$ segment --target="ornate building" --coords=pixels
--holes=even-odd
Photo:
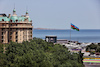
[[[32,22],[32,21],[29,17],[28,12],[27,10],[26,15],[18,16],[17,16],[15,8],[13,11],[13,15],[11,17],[10,13],[9,16],[6,16],[6,14],[0,14],[0,42],[3,43],[9,43],[11,41],[21,43],[24,41],[30,41],[28,40],[32,39],[32,27],[33,29]]]

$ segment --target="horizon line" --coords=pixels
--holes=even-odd
[[[63,29],[51,28],[34,28],[32,29],[43,30],[70,30],[68,29]],[[83,30],[100,30],[100,29],[80,29]]]

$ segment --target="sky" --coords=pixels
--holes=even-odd
[[[30,18],[32,19],[33,24],[34,28],[42,28],[59,29],[70,29],[70,24],[72,23],[81,29],[100,29],[100,0],[0,0],[0,13],[6,13],[7,15],[9,14],[13,14],[14,5],[15,3],[15,7],[17,15],[20,16],[25,14],[26,10],[28,10]]]

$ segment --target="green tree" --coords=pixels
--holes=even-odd
[[[0,55],[0,67],[83,67],[82,58],[82,54],[80,53],[78,54],[74,53],[70,53],[66,47],[59,44],[55,44],[55,45],[52,43],[45,42],[45,41],[39,38],[32,38],[34,39],[29,41],[31,42],[25,41],[23,43],[19,43],[11,42],[6,46],[6,51],[7,52],[3,53],[3,46],[1,44],[0,49],[1,47],[0,52],[1,52]]]

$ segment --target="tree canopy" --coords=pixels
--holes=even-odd
[[[94,43],[91,44],[86,47],[86,51],[90,51],[90,53],[92,49],[93,50],[94,48],[95,52],[100,52],[100,44],[92,44]]]
[[[82,60],[82,54],[80,53],[78,54],[74,53],[70,53],[67,48],[58,44],[55,45],[52,43],[45,42],[44,40],[37,38],[32,38],[34,39],[29,41],[31,42],[25,41],[22,43],[17,43],[13,42],[9,43],[6,47],[6,50],[4,54],[3,51],[3,47],[4,47],[1,43],[0,46],[0,67],[82,67],[84,66]]]

